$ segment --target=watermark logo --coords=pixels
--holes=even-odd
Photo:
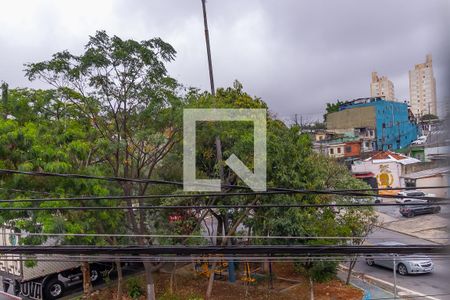
[[[183,143],[183,179],[184,191],[198,191],[220,192],[221,188],[220,179],[196,179],[196,121],[249,121],[253,122],[254,133],[254,172],[251,172],[237,156],[233,154],[224,162],[254,191],[266,191],[266,109],[184,109],[183,116],[183,132],[184,136]]]

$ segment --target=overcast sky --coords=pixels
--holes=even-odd
[[[215,80],[218,87],[230,86],[235,79],[241,81],[248,93],[262,98],[279,117],[285,119],[293,118],[294,114],[302,115],[304,121],[311,121],[321,117],[326,102],[370,96],[370,75],[373,70],[387,76],[394,82],[396,96],[401,99],[408,99],[408,72],[415,64],[423,62],[427,53],[432,53],[439,101],[447,97],[445,71],[448,66],[449,4],[449,0],[382,0],[372,1],[350,0],[244,0],[208,0],[207,5]],[[111,35],[141,40],[159,36],[174,46],[177,51],[176,61],[168,66],[171,75],[187,86],[193,86],[208,90],[209,84],[202,18],[201,0],[20,0],[10,1],[2,0],[0,24],[0,80],[6,81],[13,87],[19,86],[42,87],[42,84],[28,82],[23,73],[23,64],[47,59],[55,52],[66,49],[79,54],[87,40],[97,30],[105,30]]]

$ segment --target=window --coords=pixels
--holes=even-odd
[[[346,146],[345,149],[346,154],[347,153],[351,153],[352,151],[352,147],[350,146]]]
[[[337,149],[337,153],[341,153],[341,148],[339,146]]]
[[[330,155],[333,155],[334,154],[334,150],[332,147],[330,150],[329,148]]]
[[[405,181],[405,186],[407,187],[411,187],[415,188],[416,186],[416,181],[417,180],[413,179],[406,178]]]

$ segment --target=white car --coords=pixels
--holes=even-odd
[[[420,274],[429,273],[433,271],[434,265],[430,257],[424,255],[416,254],[410,255],[400,255],[395,258],[395,267],[397,272],[402,276],[410,274]],[[374,254],[366,256],[366,263],[370,266],[378,265],[390,269],[394,269],[394,258],[392,254]],[[408,246],[401,243],[395,242],[384,242],[377,245],[384,246]]]
[[[427,139],[427,136],[420,136],[418,139],[412,142],[413,145],[421,145],[425,143]]]

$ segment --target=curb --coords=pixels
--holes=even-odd
[[[358,273],[362,278],[359,277],[353,274],[357,272],[352,271],[352,277],[355,277],[361,280],[369,279],[366,281],[376,286],[392,294],[393,294],[394,290],[394,284],[391,283],[373,276],[362,273]],[[403,296],[404,297],[411,300],[411,297],[419,297],[422,299],[437,300],[441,300],[432,296],[428,296],[419,292],[411,290],[407,288],[397,285],[397,296],[400,300]],[[339,268],[343,271],[348,271],[348,267],[347,267],[339,263]]]
[[[434,244],[439,244],[444,245],[447,243],[443,243],[437,242],[428,238],[424,238],[419,236],[397,230],[381,226],[375,226],[386,230],[389,230],[398,233],[402,234],[415,238],[423,240],[425,240]],[[390,222],[386,224],[394,223],[396,222]]]

